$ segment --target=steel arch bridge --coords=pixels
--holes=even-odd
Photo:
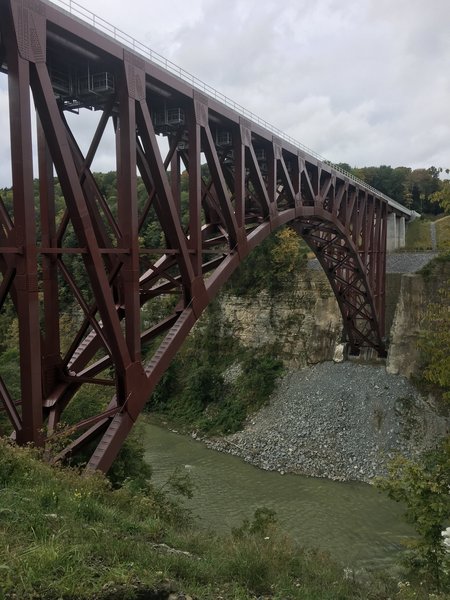
[[[6,381],[0,378],[0,398],[17,442],[41,445],[56,435],[71,401],[82,386],[111,386],[111,402],[70,427],[70,439],[57,459],[76,453],[90,444],[93,450],[86,469],[107,471],[163,373],[204,309],[248,253],[276,228],[290,222],[313,250],[328,277],[342,312],[344,332],[353,352],[366,345],[384,354],[384,304],[387,216],[394,212],[409,216],[407,210],[248,114],[207,86],[192,78],[155,54],[69,0],[66,11],[42,0],[0,0],[0,66],[8,85],[13,201],[0,200],[0,301],[19,322],[20,394],[15,398]],[[104,137],[114,134],[118,184],[113,202],[106,198],[91,169]],[[83,119],[88,109],[97,111],[98,120],[88,150],[82,151],[72,122]],[[69,295],[74,303],[70,340],[62,330],[61,305]],[[188,180],[188,218],[181,219],[181,171]],[[161,243],[149,248],[143,233],[150,225],[160,232]],[[151,323],[142,324],[142,308],[156,306]],[[167,139],[168,153],[163,156],[156,138],[162,135]],[[209,174],[205,178],[201,166],[206,158]],[[142,358],[149,348],[154,352],[147,363]],[[56,205],[60,187],[64,208]],[[33,173],[38,172],[38,189],[34,188]]]

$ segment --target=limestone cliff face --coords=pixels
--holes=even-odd
[[[418,346],[418,341],[420,333],[420,328],[426,308],[427,296],[425,284],[423,276],[419,274],[404,274],[402,278],[399,298],[390,335],[390,343],[386,368],[389,373],[403,375],[409,377],[418,370],[420,357]]]
[[[430,304],[438,301],[438,289],[444,285],[450,278],[450,262],[434,262],[429,270],[424,273],[408,274],[402,275],[399,298],[396,309],[393,323],[390,334],[390,344],[386,368],[389,373],[403,375],[409,377],[420,372],[420,353],[418,344],[425,314]]]
[[[286,295],[281,294],[274,298],[263,292],[252,298],[238,297],[229,293],[221,298],[221,307],[227,322],[231,324],[235,336],[247,347],[256,347],[268,344],[276,344],[277,353],[287,366],[297,368],[332,359],[336,345],[340,342],[342,331],[342,318],[336,301],[325,274],[321,271],[306,270],[297,276],[292,292]]]

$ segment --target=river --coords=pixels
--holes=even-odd
[[[251,518],[256,508],[264,506],[276,510],[279,525],[303,546],[326,549],[336,559],[348,566],[377,568],[391,565],[402,548],[402,540],[414,533],[402,517],[402,508],[372,486],[353,482],[345,483],[322,479],[260,470],[239,458],[208,449],[202,443],[187,436],[180,435],[146,422],[144,426],[144,441],[147,459],[154,469],[153,480],[157,483],[163,483],[177,467],[188,471],[195,486],[194,499],[184,501],[196,516],[198,526],[224,532],[242,523],[243,518]]]

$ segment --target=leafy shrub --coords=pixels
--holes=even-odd
[[[268,237],[250,253],[232,276],[227,286],[233,293],[239,296],[253,296],[263,290],[267,290],[272,296],[289,290],[294,280],[294,275],[306,266],[307,248],[305,243],[294,230],[288,227],[283,227]]]
[[[282,361],[276,357],[275,352],[270,349],[263,349],[255,352],[246,356],[242,363],[242,372],[238,379],[237,385],[243,385],[243,394],[249,404],[255,407],[259,407],[270,395],[273,391],[275,387],[277,377],[281,374],[283,366]]]
[[[404,557],[410,578],[417,582],[425,582],[432,589],[450,592],[449,557],[443,544],[441,533],[450,521],[450,435],[436,450],[425,455],[421,462],[417,463],[400,456],[393,460],[389,467],[389,477],[378,481],[379,488],[387,491],[390,497],[406,506],[406,518],[415,528],[419,537],[408,541],[408,551]]]
[[[147,481],[151,479],[152,471],[151,465],[144,459],[145,451],[140,433],[140,426],[137,424],[122,446],[116,459],[113,463],[107,474],[108,479],[110,480],[114,488],[122,486],[126,480],[132,480],[134,483],[134,489],[145,489]]]

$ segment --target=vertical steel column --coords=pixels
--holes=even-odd
[[[170,168],[171,184],[172,194],[178,213],[178,214],[181,219],[181,204],[180,169],[180,158],[178,150],[176,144],[170,160]]]
[[[41,429],[43,424],[42,408],[41,361],[36,236],[35,228],[36,218],[34,202],[32,145],[30,103],[30,62],[21,56],[15,27],[21,16],[8,30],[8,76],[11,144],[15,246],[21,247],[22,252],[17,258],[15,284],[19,330],[22,419],[22,428],[18,435],[18,441],[22,443],[31,442],[41,445],[42,439]]]
[[[188,137],[189,143],[188,152],[189,172],[188,170],[189,182],[189,249],[193,251],[191,258],[195,278],[201,276],[202,272],[202,247],[201,224],[201,167],[200,163],[201,143],[200,125],[201,117],[199,114],[203,107],[194,97],[193,105],[188,114]]]
[[[48,395],[55,384],[57,366],[61,364],[60,346],[59,304],[58,291],[58,278],[57,255],[46,253],[45,249],[57,248],[55,213],[55,200],[53,174],[53,165],[39,116],[37,114],[37,128],[39,175],[40,209],[42,239],[41,243],[44,250],[42,257],[42,266],[44,313],[44,330],[42,366],[43,370],[43,386],[44,398]]]
[[[118,158],[117,163],[121,167],[117,169],[118,189],[118,218],[121,234],[120,247],[128,252],[121,257],[123,263],[121,273],[125,313],[125,336],[132,363],[141,359],[140,334],[139,272],[138,223],[136,167],[136,132],[135,95],[137,87],[134,80],[137,76],[134,66],[125,59],[124,72],[120,78],[119,101],[119,131]],[[139,100],[144,99],[145,85],[141,85],[141,96]],[[143,78],[143,73],[139,76]],[[134,93],[130,93],[130,88]]]
[[[267,150],[268,175],[267,176],[267,189],[270,201],[270,216],[272,217],[276,215],[278,208],[276,199],[277,193],[277,160],[275,155],[274,146],[274,141]]]
[[[245,147],[242,133],[242,129],[239,125],[235,130],[233,134],[234,166],[234,174],[235,210],[237,225],[242,230],[245,225],[245,197],[246,193],[245,182]]]
[[[387,228],[388,206],[387,202],[382,201],[382,214],[381,235],[379,243],[379,247],[380,251],[379,256],[379,277],[377,283],[377,290],[379,294],[380,303],[379,306],[379,325],[381,338],[384,338],[385,334],[385,293],[386,271],[386,255],[387,233]]]

